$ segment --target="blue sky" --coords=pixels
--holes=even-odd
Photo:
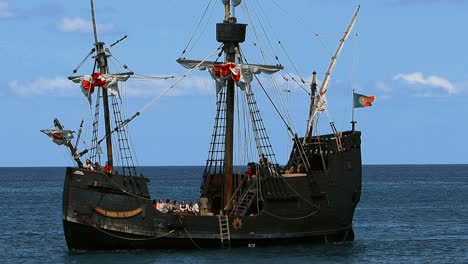
[[[468,55],[467,47],[468,0],[406,0],[356,1],[274,0],[259,1],[271,24],[264,24],[267,31],[275,34],[272,45],[289,73],[309,80],[313,70],[317,70],[319,81],[323,77],[333,51],[358,4],[362,8],[354,32],[346,44],[333,75],[328,97],[330,115],[339,130],[350,129],[350,90],[355,87],[359,93],[377,96],[373,107],[356,110],[357,128],[362,131],[362,158],[364,164],[446,164],[468,162],[468,143],[463,135],[468,129]],[[88,0],[73,1],[35,0],[0,0],[0,69],[0,121],[2,125],[0,137],[0,166],[64,166],[72,164],[64,149],[52,143],[38,130],[51,127],[53,118],[58,116],[67,128],[76,130],[85,110],[85,102],[79,87],[66,79],[93,46]],[[127,34],[127,39],[111,50],[137,74],[157,76],[182,75],[187,71],[176,63],[190,38],[209,0],[151,1],[143,0],[131,4],[127,1],[109,1],[95,0],[101,40],[109,44]],[[210,140],[215,107],[215,92],[207,72],[196,72],[131,123],[132,140],[140,165],[204,165]],[[132,114],[143,107],[175,80],[146,82],[131,80],[127,83],[128,113]],[[278,75],[280,86],[292,92],[283,94],[289,107],[295,129],[301,136],[304,132],[307,115],[307,96],[295,83],[281,81],[282,74]],[[215,0],[216,7],[203,33],[195,36],[196,44],[186,57],[203,59],[217,47],[213,24],[222,20],[223,15],[220,0]],[[279,163],[287,161],[289,143],[285,130],[270,105],[261,108]],[[242,46],[253,62],[261,62],[252,45],[252,26],[248,25],[248,39]],[[328,118],[323,115],[320,130],[329,134]],[[248,23],[246,15],[238,8],[238,21]],[[82,67],[83,74],[91,73],[90,64]],[[276,43],[281,41],[288,54]],[[259,98],[262,91],[255,90]]]

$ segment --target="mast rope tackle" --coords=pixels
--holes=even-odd
[[[85,154],[91,149],[98,148],[99,144],[115,132],[127,125],[129,123],[138,116],[145,111],[163,96],[178,85],[181,82],[193,73],[201,65],[215,54],[216,54],[221,47],[220,46],[205,58],[199,62],[196,66],[191,69],[185,74],[180,77],[175,83],[170,86],[159,95],[156,97],[149,103],[143,107],[132,116],[123,121],[119,126],[117,126],[107,134],[102,137],[97,143],[97,144],[86,149],[78,154],[80,157]]]
[[[341,140],[341,132],[338,132],[336,128],[335,123],[332,119],[330,114],[327,108],[325,111],[325,112],[329,121],[330,126],[332,130],[332,132],[335,136],[337,147],[338,151],[340,152],[343,150]]]
[[[142,108],[139,112],[141,113],[145,111],[158,100],[163,96],[166,94],[181,82],[189,76],[196,70],[198,70],[199,66],[209,59],[213,56],[221,49],[222,45],[221,45],[210,54],[198,63],[185,74],[180,77],[175,83],[170,86],[159,95],[156,97],[149,103]]]
[[[186,53],[189,46],[193,40],[200,26],[208,11],[211,4],[212,4],[213,0],[210,0],[207,5],[204,12],[203,13],[201,18],[200,18],[194,31],[188,42],[182,52],[179,58],[183,58],[181,57]],[[214,6],[213,4],[213,8],[210,14],[210,18],[212,14],[214,9],[215,4]],[[189,54],[195,44],[189,50],[188,52]],[[203,31],[206,26],[206,23],[202,30],[203,33]],[[194,42],[198,42],[198,38],[197,40]],[[200,35],[201,37],[201,33],[200,31]]]
[[[79,69],[89,58],[96,50],[95,48],[92,48],[88,55],[84,58],[81,62],[73,71],[73,73],[77,73],[77,72]]]

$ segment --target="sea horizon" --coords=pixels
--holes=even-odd
[[[410,164],[402,163],[400,164],[362,164],[363,168],[365,166],[453,166],[460,166],[467,165],[468,167],[468,163],[420,163]],[[56,168],[77,167],[75,166],[37,166],[27,165],[25,166],[0,166],[0,168]],[[203,167],[206,165],[138,165],[135,167]],[[282,166],[286,166],[284,165],[279,165]],[[237,165],[240,166],[242,165]]]

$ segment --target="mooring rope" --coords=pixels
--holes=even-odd
[[[315,211],[314,211],[307,215],[301,217],[293,218],[289,218],[278,216],[266,211],[262,211],[265,213],[276,218],[284,220],[288,220],[292,221],[297,220],[301,220],[309,217],[313,215],[314,215],[320,211],[317,210]]]
[[[157,239],[165,237],[174,232],[176,231],[174,230],[172,230],[167,233],[160,236],[156,236],[147,238],[129,238],[113,234],[97,227],[93,225],[90,225],[99,231],[111,236],[122,239],[134,241],[144,241]]]

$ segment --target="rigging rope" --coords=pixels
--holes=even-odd
[[[264,11],[261,7],[261,4],[260,6],[260,10],[262,13],[265,19],[269,25],[279,45],[282,49],[282,50],[287,57],[289,61],[293,67],[296,72],[296,73],[300,78],[302,83],[304,84],[306,83],[303,79],[296,66],[289,54],[282,43],[277,34],[273,29],[273,26],[271,22],[268,17],[269,16],[266,16]],[[262,24],[262,28],[265,32],[263,25]],[[266,32],[265,33],[266,35]]]
[[[288,130],[289,131],[290,131],[293,136],[294,134],[291,128],[286,121],[277,107],[274,103],[270,96],[269,95],[266,91],[265,87],[263,85],[260,81],[256,74],[254,76],[255,78],[259,84],[262,89],[269,100],[270,102],[273,106],[275,110],[278,114],[283,122],[286,126]],[[247,59],[246,62],[248,65]],[[244,58],[245,60],[245,57]]]
[[[247,4],[243,4],[245,5],[241,5],[241,6],[246,14],[249,21],[252,27],[256,41],[256,43],[254,40],[254,46],[257,47],[263,58],[266,64],[270,63],[269,62],[264,50],[264,49],[261,44],[261,39],[256,27],[254,21],[247,8]],[[271,55],[274,57],[276,56],[270,50]]]
[[[260,12],[261,12],[264,18],[270,27],[277,41],[283,52],[292,66],[303,85],[304,84],[306,83],[302,77],[300,73],[292,59],[289,54],[280,40],[278,35],[276,33],[271,22],[268,17],[267,15],[266,17],[264,10],[263,10],[261,5],[259,5]],[[268,41],[269,45],[272,50],[274,50],[274,49],[263,25],[261,22],[259,17],[255,11],[261,27]],[[289,73],[285,71],[306,93],[310,95],[308,91]],[[281,63],[277,55],[273,55],[280,65]]]
[[[221,45],[216,49],[212,52],[212,53],[202,60],[194,67],[191,69],[173,84],[165,90],[159,95],[155,98],[149,103],[143,107],[132,116],[123,121],[120,125],[115,127],[110,133],[105,135],[97,142],[96,146],[93,146],[79,153],[80,156],[87,153],[90,149],[95,149],[93,148],[99,147],[99,144],[112,134],[128,124],[130,122],[138,116],[145,111],[158,100],[163,96],[166,94],[181,82],[189,76],[196,70],[197,70],[199,66],[213,56],[220,50],[222,45]]]
[[[201,24],[207,13],[209,8],[213,1],[214,0],[210,0],[203,13],[194,31],[192,32],[194,32],[188,42],[186,46],[182,52],[180,56],[181,57],[186,53],[187,49],[191,43],[195,36]],[[195,42],[188,52],[188,54],[198,41],[200,37],[195,41]],[[203,32],[206,27],[207,23],[208,24],[207,22],[200,33]],[[212,8],[210,15],[210,18],[213,12],[214,8]],[[200,35],[201,37],[201,34]]]
[[[95,51],[95,48],[93,48],[89,53],[82,61],[73,71],[73,73],[76,73],[79,69],[87,60]]]
[[[192,238],[191,236],[185,227],[184,225],[184,230],[191,241],[195,247],[196,247],[200,250],[205,250],[202,248],[197,244],[195,242]]]
[[[109,57],[114,59],[119,63],[120,63],[123,68],[126,69],[131,70],[129,69],[128,68],[127,64],[123,63],[120,59],[113,54],[111,53],[110,48],[111,47],[107,48],[106,47],[106,52],[108,52],[111,57]]]
[[[271,50],[270,51],[274,57],[276,61],[278,61],[279,64],[279,59],[277,54],[276,56],[276,54],[271,41],[265,29],[265,28],[261,22],[260,17],[257,13],[255,9],[256,8],[253,8],[254,13],[256,16],[259,23],[261,29],[267,41],[268,45],[269,46]],[[245,10],[248,11],[246,6]],[[254,7],[253,4],[251,5]],[[260,8],[261,10],[261,7]],[[253,24],[253,21],[252,22]]]
[[[172,85],[169,87],[158,96],[151,101],[151,102],[144,106],[141,110],[137,112],[139,114],[138,115],[143,112],[147,109],[158,100],[163,96],[166,94],[182,81],[186,78],[192,73],[196,70],[198,70],[198,67],[206,61],[213,56],[220,50],[222,45],[221,45],[209,55],[198,63],[196,66],[191,69],[179,79]]]
[[[135,74],[129,78],[135,79],[148,80],[165,80],[177,78],[183,77],[183,75],[179,75],[163,76],[153,76],[138,74]]]
[[[257,81],[260,85],[275,109],[280,116],[284,123],[286,124],[287,130],[292,132],[291,127],[292,127],[292,123],[290,119],[289,118],[289,123],[284,119],[280,112],[277,108],[273,101],[270,97],[266,91],[266,90],[260,82],[258,77],[255,75],[254,75]],[[238,53],[241,60],[245,60],[246,64],[249,64],[247,59],[240,49],[236,50],[237,54]],[[280,100],[280,103],[283,107],[283,109],[287,109],[287,107],[285,105],[283,98],[277,94],[277,96]],[[278,89],[278,85],[276,81],[272,75],[270,78],[272,81],[274,87]],[[287,110],[284,112],[288,112]]]
[[[324,47],[327,51],[332,58],[333,56],[333,55],[330,49],[325,44],[319,36],[319,35],[318,33],[314,33],[315,35],[319,40]]]
[[[121,191],[129,195],[139,199],[146,200],[150,201],[151,199],[146,197],[140,196],[127,191],[121,187],[118,183],[114,181],[112,177],[110,177],[107,173],[103,173],[104,176],[109,179],[110,182],[114,184],[113,185],[120,189],[120,191]]]

